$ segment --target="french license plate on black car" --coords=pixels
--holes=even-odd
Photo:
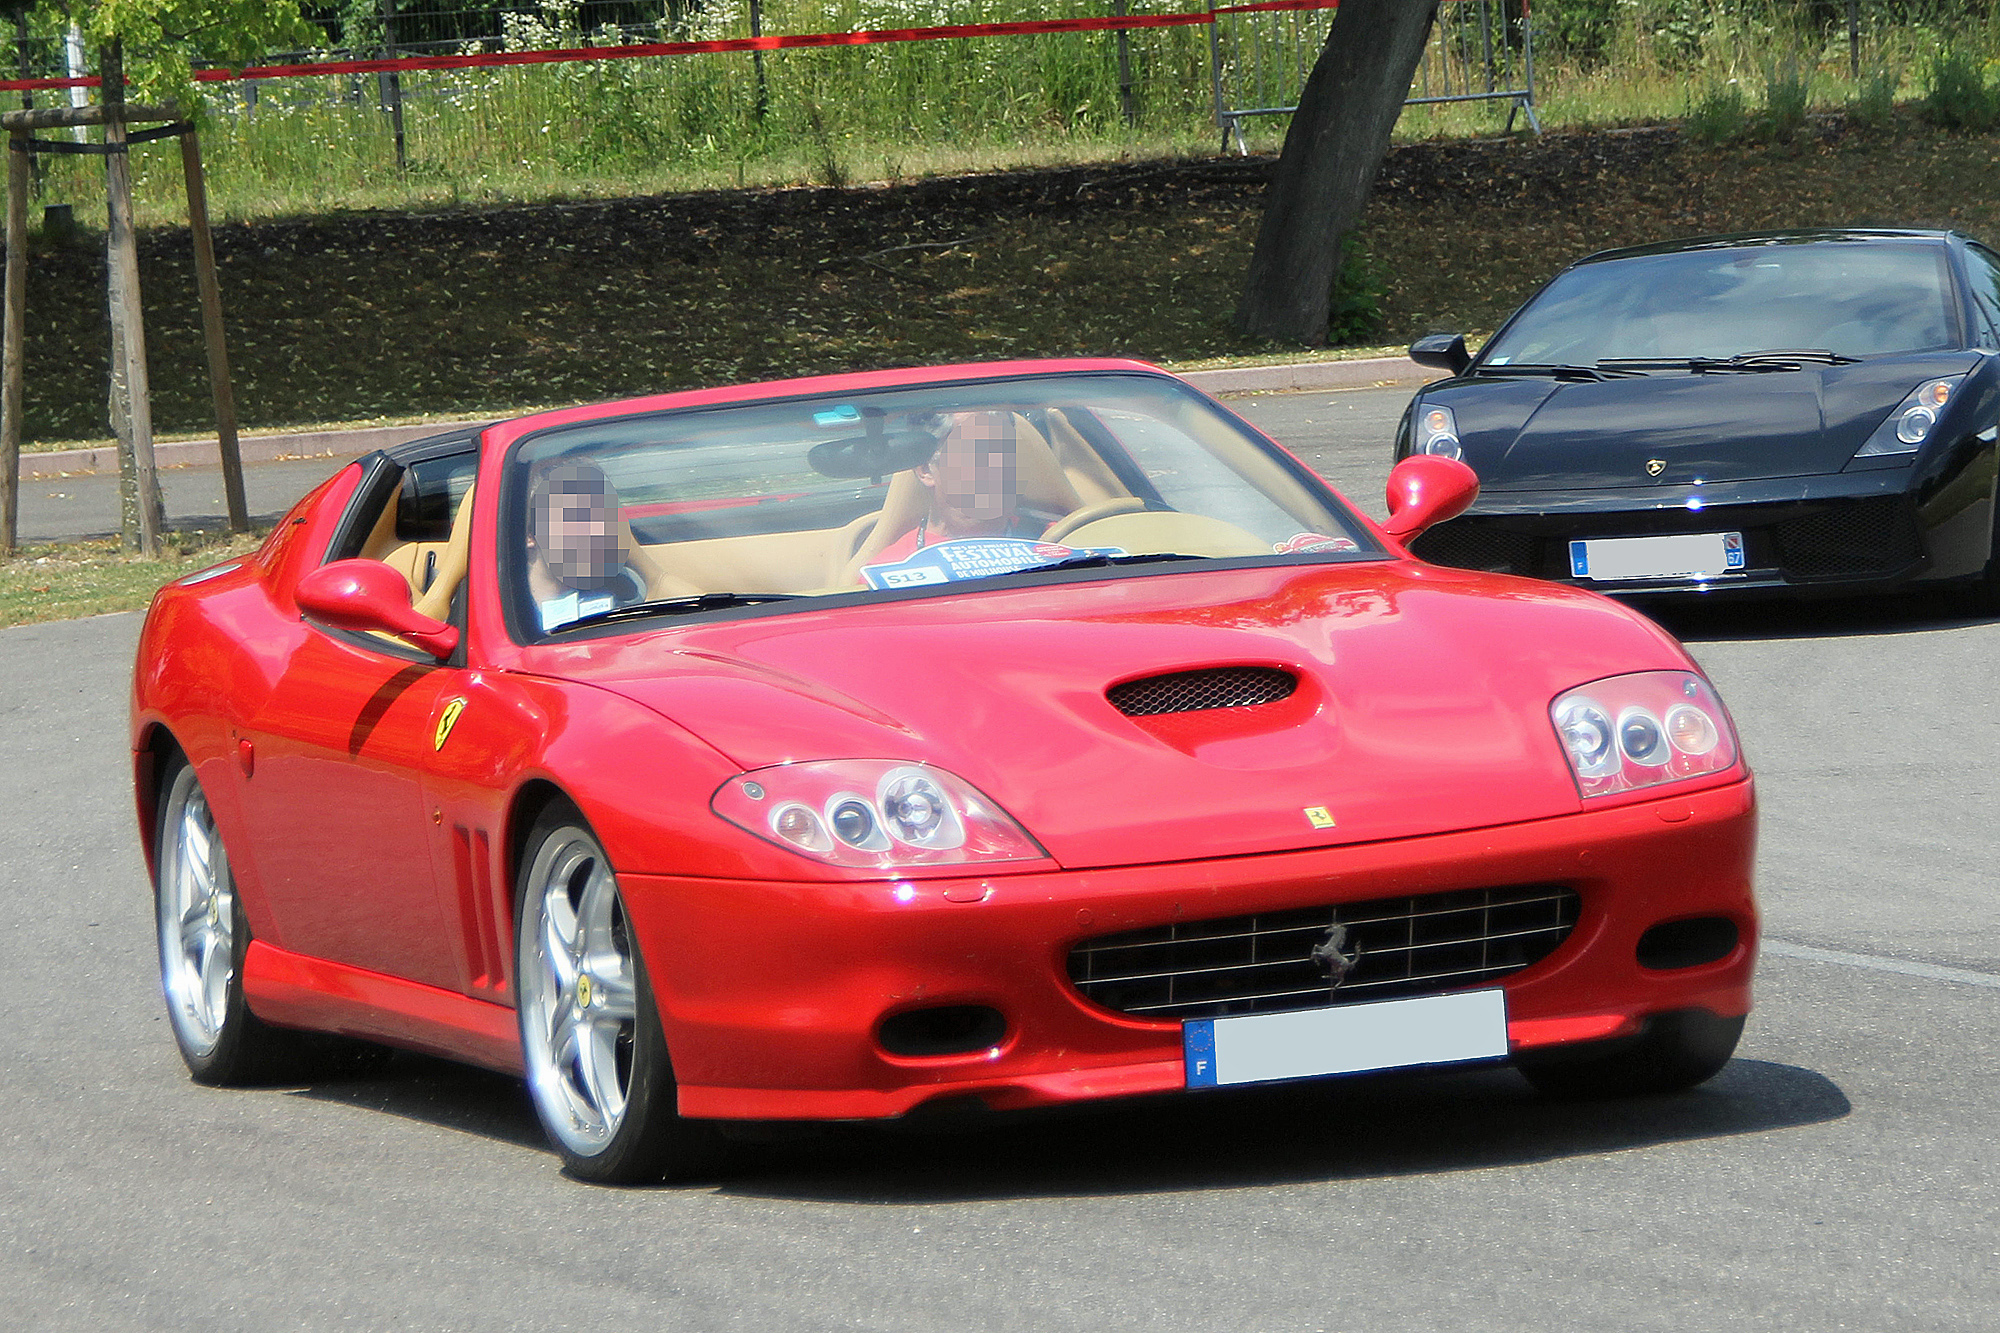
[[[1621,581],[1652,578],[1715,577],[1741,572],[1745,567],[1743,538],[1741,532],[1729,532],[1571,541],[1569,545],[1573,577],[1602,581]]]
[[[1297,1011],[1184,1021],[1183,1026],[1187,1087],[1212,1087],[1504,1058],[1508,1053],[1505,992],[1491,989]]]

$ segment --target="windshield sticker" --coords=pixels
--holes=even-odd
[[[1345,537],[1331,537],[1319,534],[1303,532],[1274,545],[1274,552],[1278,554],[1290,554],[1314,552],[1351,552],[1360,550],[1359,544],[1353,540]]]
[[[833,408],[815,412],[813,417],[815,424],[822,426],[836,426],[861,421],[861,415],[858,409],[852,405],[843,404]]]
[[[1127,554],[1122,548],[1108,547],[1075,548],[1064,545],[1019,538],[977,537],[950,540],[923,547],[899,562],[863,566],[861,572],[870,588],[878,590],[911,587],[1012,573],[1062,561],[1077,556],[1113,556]]]

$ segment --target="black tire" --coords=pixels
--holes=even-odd
[[[1696,1086],[1719,1072],[1730,1060],[1744,1026],[1744,1017],[1724,1018],[1700,1009],[1653,1016],[1640,1035],[1578,1048],[1529,1053],[1515,1059],[1519,1070],[1539,1092],[1552,1096],[1581,1099],[1672,1093]]]
[[[299,1069],[300,1035],[266,1025],[249,1010],[244,996],[243,961],[251,937],[219,833],[195,772],[185,758],[175,754],[162,775],[156,818],[154,894],[162,987],[175,1040],[195,1082],[230,1087],[264,1083],[291,1076]]]
[[[528,1085],[538,1116],[570,1175],[597,1184],[635,1184],[703,1177],[720,1170],[725,1150],[715,1125],[678,1116],[675,1081],[649,978],[607,858],[577,809],[562,801],[543,810],[525,841],[516,884],[516,996]]]

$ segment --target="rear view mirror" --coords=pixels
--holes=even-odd
[[[323,623],[343,630],[384,633],[401,638],[440,659],[450,657],[460,638],[458,629],[414,611],[408,584],[401,574],[377,560],[351,559],[333,562],[307,574],[296,584],[295,599],[301,610]]]
[[[1469,365],[1472,358],[1466,347],[1464,334],[1440,333],[1425,336],[1412,343],[1408,352],[1409,358],[1418,364],[1447,371],[1454,376],[1462,373]]]
[[[1440,455],[1417,455],[1403,459],[1391,470],[1387,485],[1387,501],[1390,517],[1383,529],[1392,537],[1406,542],[1431,527],[1463,513],[1477,496],[1480,487],[1476,473],[1464,462]]]

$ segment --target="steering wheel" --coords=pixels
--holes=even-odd
[[[1044,542],[1058,542],[1086,524],[1115,515],[1146,511],[1147,500],[1134,496],[1121,496],[1085,505],[1068,513],[1049,527],[1039,539]]]

